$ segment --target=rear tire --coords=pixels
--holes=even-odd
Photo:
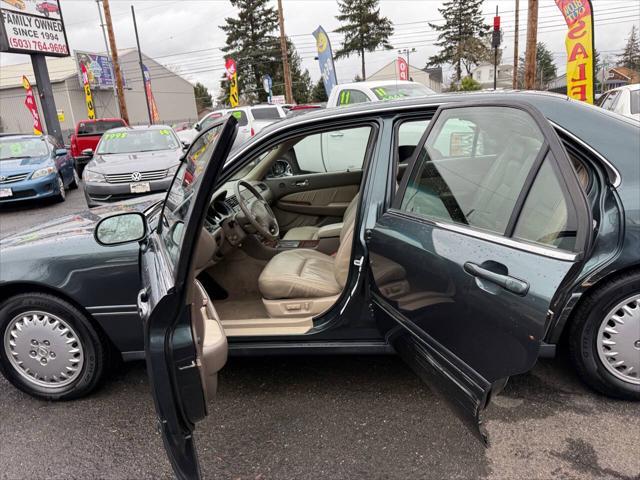
[[[597,391],[611,397],[630,400],[640,400],[640,314],[640,273],[630,273],[608,281],[598,287],[583,300],[573,314],[573,319],[569,335],[570,357],[581,378],[591,387]]]
[[[70,303],[53,295],[38,293],[28,293],[14,296],[0,304],[0,372],[17,388],[35,397],[47,400],[68,400],[84,396],[96,388],[102,378],[108,363],[108,344],[83,313]]]

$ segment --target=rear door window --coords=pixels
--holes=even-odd
[[[630,91],[630,113],[633,114],[640,114],[640,90]]]
[[[281,118],[278,109],[275,107],[265,107],[261,108],[254,108],[251,110],[254,120],[266,120],[279,119]]]

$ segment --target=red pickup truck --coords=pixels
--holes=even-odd
[[[83,153],[84,151],[89,150],[95,151],[97,145],[102,135],[107,131],[111,129],[127,126],[126,122],[122,119],[116,118],[101,118],[103,119],[83,120],[77,123],[75,131],[70,137],[71,151],[77,172],[80,177],[83,170],[87,163],[91,160],[92,156]]]

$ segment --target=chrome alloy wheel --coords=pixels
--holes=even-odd
[[[64,182],[63,178],[59,175],[58,176],[58,181],[59,193],[61,198],[64,199],[66,198],[66,193],[65,189]]]
[[[600,326],[596,340],[599,359],[608,371],[619,379],[631,384],[640,385],[640,294],[636,294],[621,302],[612,309],[603,320]]]
[[[28,311],[16,316],[9,322],[4,335],[4,345],[5,353],[11,364],[18,373],[31,384],[49,390],[66,386],[73,382],[80,374],[84,361],[84,356],[82,346],[77,334],[63,319],[51,313],[40,311]]]

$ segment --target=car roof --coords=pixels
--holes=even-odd
[[[603,93],[603,95],[609,93],[613,91],[622,91],[626,90],[631,91],[640,90],[640,84],[633,84],[629,85],[626,85],[609,90]]]
[[[10,134],[0,134],[0,138],[4,139],[5,138],[26,139],[40,139],[44,140],[45,139],[47,135],[22,134],[14,134],[8,133]]]

